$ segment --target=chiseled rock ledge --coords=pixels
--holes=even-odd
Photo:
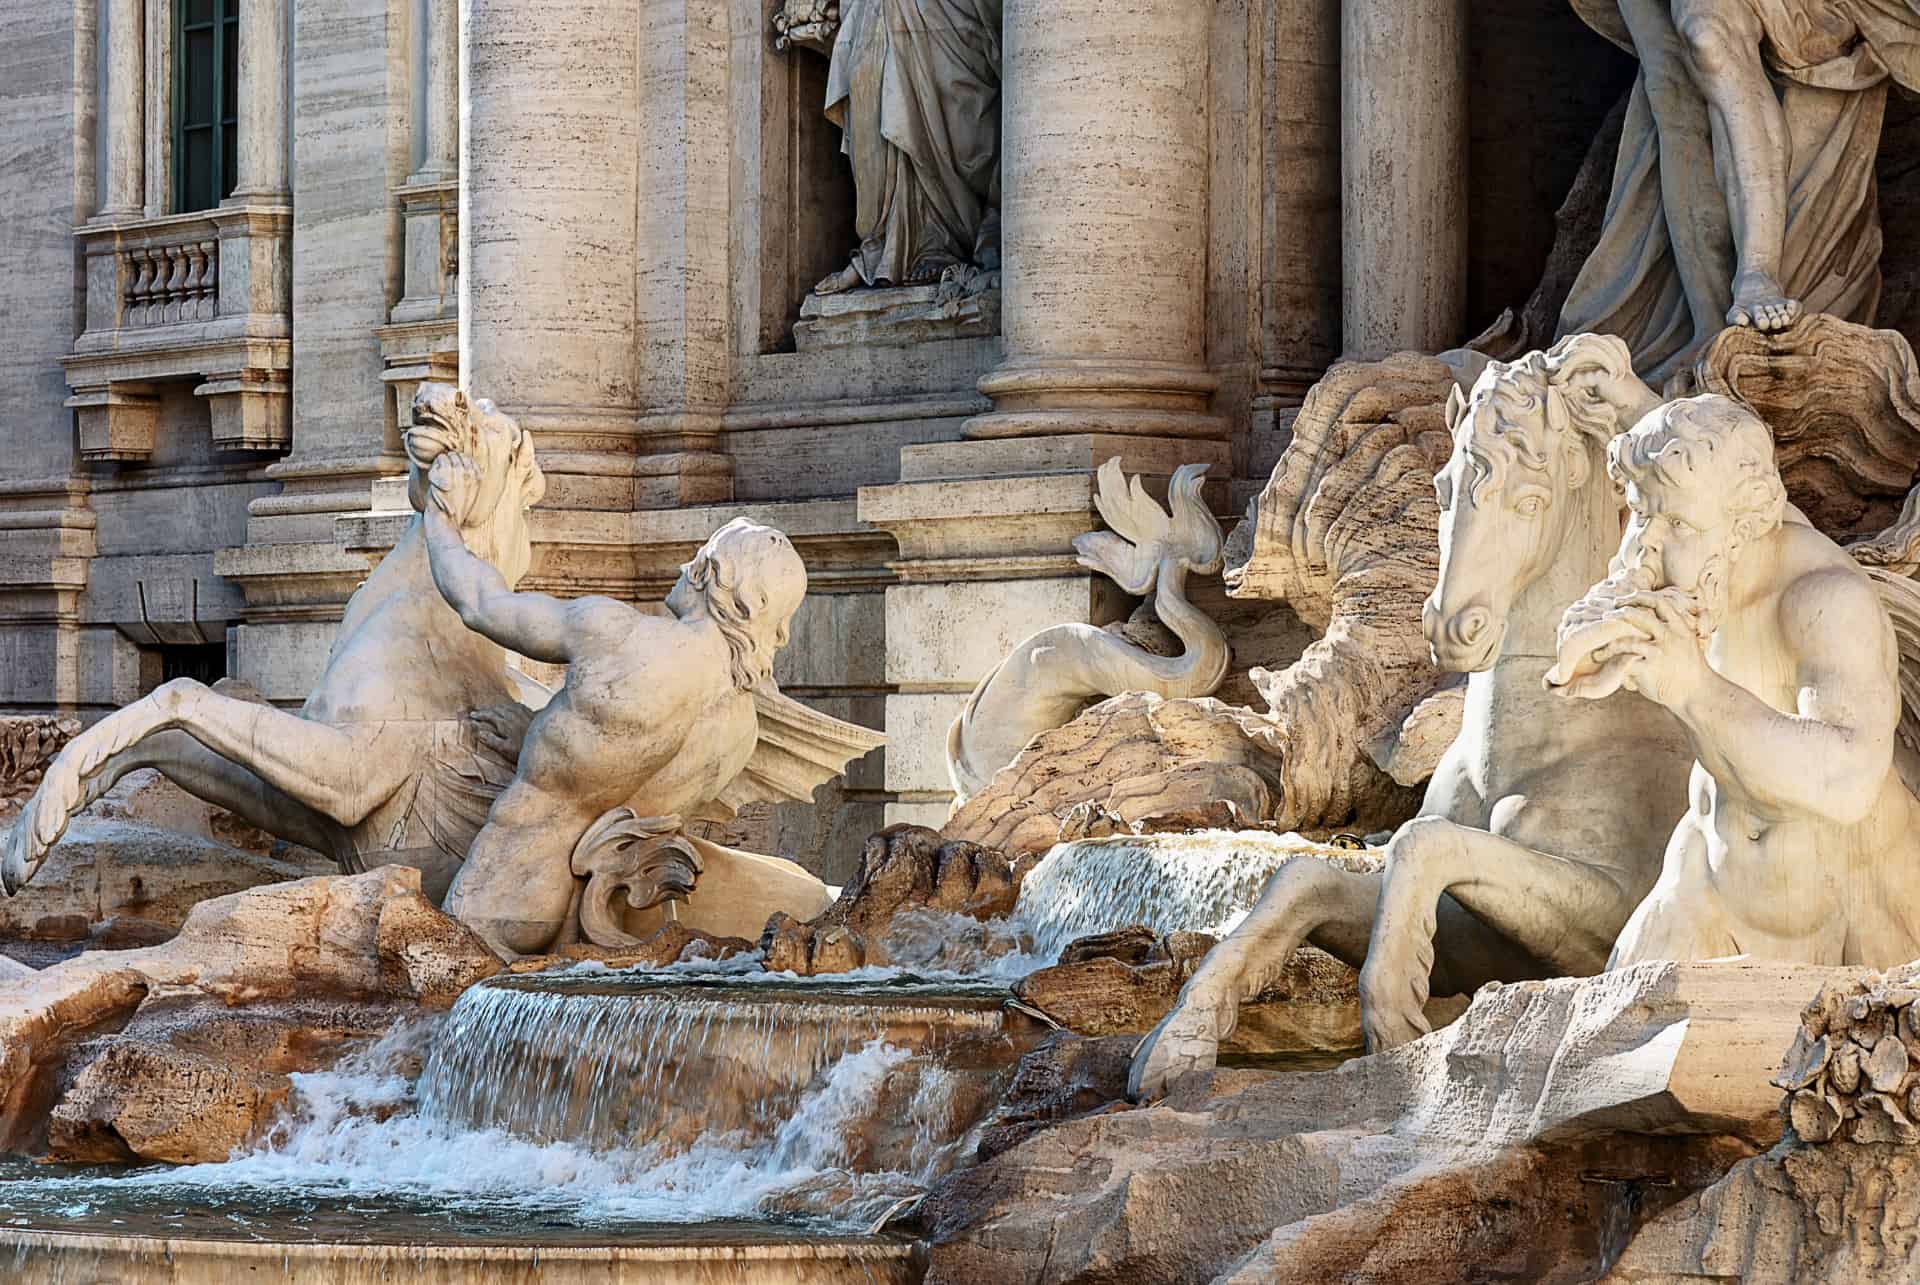
[[[200,903],[173,941],[144,949],[88,953],[44,970],[0,974],[0,1148],[80,1161],[158,1160],[178,1163],[221,1160],[264,1128],[289,1088],[288,1074],[322,1068],[355,1040],[375,1037],[406,1012],[447,1008],[469,986],[500,971],[501,964],[477,937],[422,896],[418,870],[391,866],[352,876],[318,877],[261,887]]]
[[[389,1285],[396,1281],[429,1280],[444,1285],[477,1285],[508,1280],[524,1285],[735,1285],[908,1285],[918,1279],[908,1244],[808,1240],[735,1244],[720,1242],[681,1245],[541,1246],[485,1245],[457,1246],[223,1242],[134,1236],[97,1236],[0,1229],[0,1248],[11,1268],[10,1285],[67,1285],[75,1281],[110,1281],[117,1285],[249,1285],[267,1278],[283,1285]]]
[[[1314,1282],[1342,1279],[1465,1281],[1497,1268],[1517,1279],[1592,1279],[1618,1251],[1635,1221],[1704,1186],[1781,1135],[1780,1091],[1768,1082],[1799,1025],[1801,1009],[1825,982],[1859,977],[1856,971],[1737,961],[1706,964],[1650,964],[1596,977],[1486,988],[1459,1022],[1411,1045],[1322,1073],[1283,1075],[1225,1070],[1184,1082],[1165,1105],[1082,1118],[1042,1132],[990,1162],[955,1175],[930,1197],[920,1216],[933,1244],[930,1281]]]
[[[1810,1280],[1893,1285],[1920,1279],[1920,1132],[1913,1119],[1920,1102],[1920,963],[1881,974],[1830,983],[1801,1013],[1800,1027],[1774,1081],[1787,1092],[1788,1135],[1772,1152],[1738,1163],[1725,1178],[1656,1218],[1627,1247],[1605,1280],[1623,1285],[1697,1279],[1738,1281],[1745,1285],[1789,1285]]]

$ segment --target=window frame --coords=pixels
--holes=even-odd
[[[171,0],[171,58],[169,94],[171,163],[169,212],[176,214],[193,213],[219,208],[237,184],[238,77],[240,56],[238,23],[240,0],[209,0],[213,16],[209,23],[187,23],[188,0]],[[204,204],[190,203],[187,188],[187,82],[190,71],[187,36],[190,27],[194,30],[209,29],[213,32],[212,83],[211,89],[212,121],[191,125],[191,129],[210,129],[213,200]],[[228,78],[232,77],[236,94],[233,114],[227,112]],[[229,173],[227,157],[230,142],[236,154],[235,173]],[[229,30],[233,34],[231,68],[227,56]]]

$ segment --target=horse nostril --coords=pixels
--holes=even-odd
[[[1449,627],[1450,641],[1460,648],[1472,648],[1482,641],[1492,623],[1492,614],[1486,607],[1476,606],[1462,611],[1454,618]]]

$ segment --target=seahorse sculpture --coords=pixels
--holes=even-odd
[[[1148,496],[1138,477],[1127,478],[1116,457],[1100,467],[1095,505],[1111,530],[1084,534],[1074,541],[1080,564],[1112,579],[1131,595],[1152,597],[1153,610],[1184,647],[1175,657],[1154,654],[1111,629],[1076,622],[1050,627],[1023,641],[979,684],[949,731],[947,750],[950,777],[960,801],[979,790],[1036,735],[1067,724],[1091,703],[1126,692],[1146,691],[1168,698],[1203,697],[1216,691],[1226,676],[1231,651],[1220,627],[1184,596],[1189,573],[1216,574],[1222,565],[1223,534],[1201,497],[1206,465],[1183,465],[1169,483],[1169,513]]]

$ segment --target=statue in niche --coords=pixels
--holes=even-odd
[[[787,0],[774,21],[777,48],[801,44],[831,58],[825,114],[839,127],[855,180],[857,245],[847,266],[816,284],[815,295],[835,295],[865,287],[938,285],[955,294],[976,294],[995,284],[999,268],[1001,0]]]
[[[1920,0],[1571,0],[1588,24],[1640,58],[1643,70],[1632,92],[1603,233],[1562,310],[1561,334],[1600,331],[1627,339],[1638,371],[1656,384],[1685,371],[1726,324],[1779,332],[1810,311],[1871,323],[1879,298],[1881,240],[1874,169],[1889,84],[1920,92]]]
[[[1671,835],[1659,879],[1619,936],[1610,966],[1660,959],[1704,959],[1736,954],[1797,961],[1887,967],[1920,955],[1920,914],[1909,893],[1920,873],[1920,816],[1911,707],[1903,710],[1902,661],[1911,663],[1920,592],[1911,581],[1865,570],[1791,506],[1775,463],[1772,433],[1754,413],[1728,398],[1706,396],[1661,406],[1611,447],[1609,471],[1626,489],[1630,520],[1610,575],[1567,612],[1548,684],[1569,698],[1598,701],[1623,688],[1672,712],[1696,753],[1688,809]]]

